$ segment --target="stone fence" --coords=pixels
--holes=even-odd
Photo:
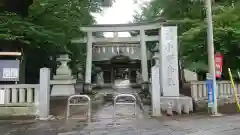
[[[208,93],[206,87],[206,82],[204,81],[192,81],[190,82],[191,88],[191,96],[195,102],[206,100],[208,100]],[[232,86],[230,81],[217,81],[218,99],[227,98],[233,98],[234,95],[233,92]],[[235,86],[237,90],[237,93],[240,94],[240,84],[237,84],[236,82]]]
[[[43,120],[48,119],[49,115],[49,111],[50,103],[49,105],[50,99],[50,69],[46,68],[41,68],[40,71],[40,79],[39,84],[14,84],[0,85],[0,116],[30,116],[36,116],[40,119]]]
[[[1,112],[0,110],[0,115],[10,115],[8,114],[15,115],[38,115],[39,111],[38,111],[39,93],[39,84],[12,84],[8,85],[0,85],[0,106]]]

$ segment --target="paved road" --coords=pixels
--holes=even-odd
[[[164,117],[159,119],[149,118],[143,116],[138,109],[138,116],[132,116],[133,108],[124,106],[119,106],[117,110],[117,115],[116,119],[111,119],[111,114],[108,113],[113,111],[111,106],[106,106],[94,116],[98,120],[82,129],[79,131],[72,132],[59,134],[60,135],[240,135],[240,115],[231,116],[215,117],[199,115],[179,117]],[[120,118],[124,116],[126,118]]]
[[[231,116],[215,117],[215,118],[208,116],[197,116],[171,117],[163,117],[159,119],[147,118],[141,114],[139,109],[137,109],[138,115],[136,116],[132,116],[134,108],[129,106],[119,106],[117,110],[117,115],[115,119],[112,118],[112,113],[113,107],[109,104],[107,104],[95,114],[91,123],[84,122],[80,120],[54,120],[46,122],[34,121],[0,121],[0,135],[240,135],[240,115]]]

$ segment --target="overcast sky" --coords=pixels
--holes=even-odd
[[[96,19],[99,25],[100,24],[122,24],[132,22],[133,18],[133,16],[136,11],[139,12],[141,11],[140,8],[143,3],[146,2],[151,1],[149,0],[116,0],[111,8],[105,8],[101,14],[95,14]],[[119,33],[119,36],[129,36],[129,33]],[[108,37],[114,36],[113,35],[112,33],[108,33],[104,35]]]

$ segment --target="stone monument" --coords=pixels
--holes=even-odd
[[[58,67],[56,71],[56,75],[54,75],[53,80],[49,83],[53,85],[51,93],[51,96],[69,96],[75,94],[75,90],[74,85],[76,82],[76,81],[77,80],[73,79],[71,70],[68,65],[67,65],[70,60],[69,56],[66,54],[63,54],[62,56],[61,54],[59,58],[57,58],[57,61],[60,62],[60,66]]]
[[[161,33],[161,38],[160,53],[161,54],[159,58],[160,58],[160,65],[164,65],[163,66],[160,71],[161,71],[161,82],[162,86],[163,96],[171,96],[175,97],[179,96],[179,82],[178,63],[178,43],[177,30],[177,26],[163,26],[160,31]]]

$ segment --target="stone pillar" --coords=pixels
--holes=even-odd
[[[144,30],[140,30],[140,37],[141,53],[141,64],[142,80],[141,89],[149,94],[149,85],[148,78],[149,80],[148,76],[148,72],[147,57],[147,52],[145,38],[145,32]]]
[[[92,42],[93,44],[92,37],[93,39],[92,34],[92,32],[87,32],[87,39],[88,37],[87,42],[87,56],[86,61],[85,76],[85,87],[84,89],[88,91],[91,90],[91,80],[92,64]]]
[[[88,32],[87,35],[88,38],[87,43],[87,55],[86,62],[85,77],[85,83],[91,84],[91,77],[92,63],[92,32]]]
[[[147,57],[147,52],[145,38],[145,32],[144,30],[140,30],[140,37],[141,53],[141,66],[142,76],[143,82],[148,82],[148,72]]]
[[[162,116],[161,111],[161,105],[160,100],[161,94],[160,87],[161,89],[160,84],[160,69],[159,60],[158,56],[159,57],[157,53],[156,52],[153,58],[154,60],[155,58],[156,63],[151,69],[151,78],[152,82],[151,80],[152,86],[151,92],[152,106],[152,116],[159,117],[157,116]]]
[[[40,71],[40,80],[39,84],[40,82],[39,97],[39,103],[38,107],[39,111],[39,119],[42,120],[48,120],[49,118],[49,111],[50,103],[49,105],[50,97],[50,69],[46,68],[41,68]]]

